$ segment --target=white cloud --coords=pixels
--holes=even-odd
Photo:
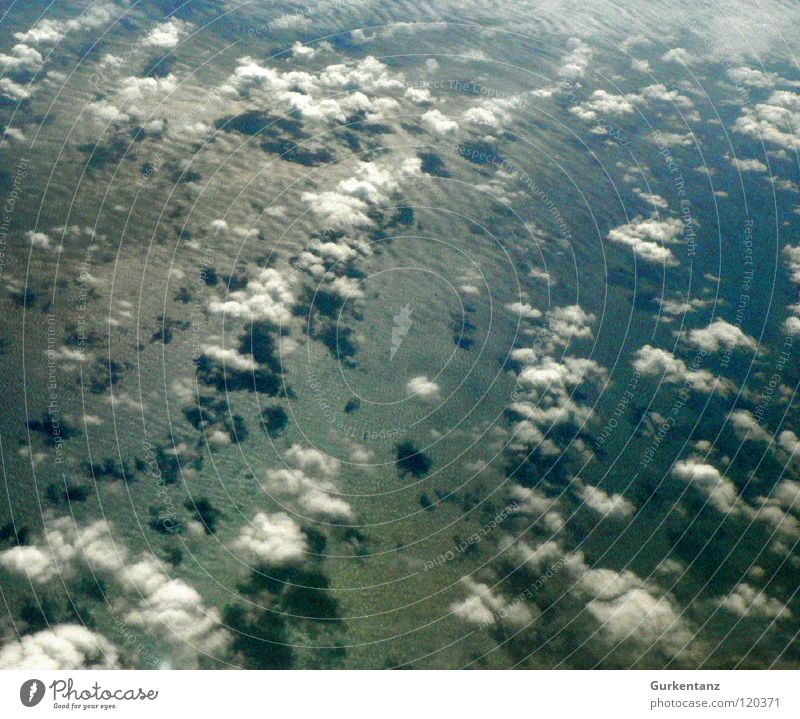
[[[734,124],[734,130],[758,140],[781,147],[790,151],[796,150],[798,143],[796,130],[800,125],[800,93],[782,90],[772,93],[766,102],[757,104],[753,107],[744,107],[742,113]]]
[[[79,15],[66,21],[42,19],[26,31],[14,33],[14,37],[19,41],[36,44],[41,43],[54,43],[61,40],[69,31],[96,28],[110,21],[113,17],[114,5],[106,2],[95,2],[87,10]]]
[[[233,348],[225,348],[215,345],[204,344],[201,348],[202,353],[208,357],[232,369],[242,371],[252,371],[258,368],[258,364],[251,354],[243,355]]]
[[[582,309],[578,304],[558,307],[547,313],[547,326],[551,334],[549,340],[549,348],[559,345],[568,345],[572,340],[585,339],[593,339],[591,324],[596,321],[595,315]]]
[[[661,59],[666,62],[670,62],[687,65],[691,63],[691,56],[687,50],[681,47],[677,47],[670,50],[663,54]]]
[[[122,111],[106,99],[102,99],[89,104],[88,109],[96,118],[104,124],[123,124],[128,122],[132,119],[130,115]]]
[[[331,49],[330,43],[323,42],[314,47],[308,45],[304,45],[298,41],[292,45],[291,50],[293,56],[300,58],[313,58],[319,51]]]
[[[653,100],[671,103],[683,109],[689,109],[693,107],[693,103],[689,97],[680,94],[677,90],[669,90],[663,83],[657,83],[642,88],[638,93],[647,100]]]
[[[634,369],[643,375],[656,377],[660,379],[662,375],[665,382],[676,384],[688,383],[689,386],[698,391],[708,393],[716,389],[726,391],[730,388],[729,383],[722,378],[717,378],[708,370],[696,368],[691,368],[682,360],[675,357],[670,351],[646,345],[636,351],[633,363]]]
[[[406,384],[406,389],[409,394],[420,398],[424,400],[435,400],[439,398],[439,386],[434,382],[428,379],[427,376],[421,375],[413,378]]]
[[[326,191],[319,193],[307,192],[302,194],[302,199],[310,208],[313,214],[324,224],[325,228],[338,229],[350,229],[369,227],[374,224],[368,213],[371,206],[387,203],[392,195],[400,190],[402,180],[419,174],[422,165],[418,158],[407,158],[400,165],[399,170],[383,167],[373,162],[359,162],[354,175],[339,182],[335,191]]]
[[[650,204],[655,208],[664,210],[668,208],[668,203],[664,198],[657,194],[643,190],[639,187],[635,187],[631,190],[641,199]]]
[[[204,655],[221,656],[230,642],[230,635],[224,630],[219,612],[204,606],[201,595],[192,587],[181,579],[168,579],[162,575],[163,579],[132,609],[125,616],[125,621],[154,635],[163,637],[165,630],[175,636],[169,643],[166,652],[179,667],[188,668],[196,666],[197,656]]]
[[[673,266],[678,264],[672,252],[666,245],[675,243],[684,226],[680,219],[672,218],[662,220],[652,217],[647,219],[637,218],[630,222],[613,229],[609,232],[608,239],[614,242],[630,246],[639,257],[646,261],[662,263]]]
[[[654,300],[659,303],[661,307],[661,312],[672,317],[682,316],[711,305],[713,301],[695,297],[687,300],[667,299],[658,297]]]
[[[290,516],[283,512],[271,514],[258,512],[250,524],[244,527],[233,544],[233,549],[248,563],[278,566],[302,562],[308,551],[306,536]]]
[[[114,645],[101,635],[83,626],[74,624],[59,624],[45,630],[23,636],[0,647],[0,670],[68,670],[91,669],[118,669],[119,654]]]
[[[675,132],[663,132],[653,133],[651,139],[659,145],[670,147],[689,147],[693,145],[694,141],[692,135],[688,133],[683,134]]]
[[[600,488],[588,485],[581,486],[579,494],[585,505],[602,515],[606,517],[618,518],[623,519],[632,516],[634,512],[634,507],[630,501],[618,494],[609,494]]]
[[[329,456],[317,449],[304,447],[298,444],[294,444],[286,452],[284,456],[285,460],[293,466],[304,471],[311,471],[320,474],[325,477],[330,478],[336,477],[340,470],[340,463],[334,458]]]
[[[771,620],[778,619],[786,619],[792,616],[787,606],[778,600],[769,596],[746,583],[738,583],[730,594],[720,600],[720,606],[739,616],[753,618],[759,618]]]
[[[179,43],[182,30],[180,22],[173,18],[166,22],[160,24],[153,28],[143,41],[143,45],[148,46],[164,48],[175,48]]]
[[[564,60],[558,71],[559,76],[565,80],[572,81],[583,79],[589,66],[592,56],[592,52],[589,46],[577,38],[570,38],[567,43],[568,48],[572,51],[565,56]]]
[[[7,570],[28,576],[30,580],[42,584],[49,583],[60,577],[66,580],[73,578],[82,570],[89,571],[96,577],[102,578],[123,592],[121,600],[127,622],[162,636],[165,630],[172,632],[177,640],[169,643],[166,653],[182,667],[195,667],[198,654],[221,652],[230,638],[221,625],[221,617],[216,610],[206,608],[199,593],[183,580],[167,577],[157,560],[148,555],[132,561],[127,548],[113,540],[110,525],[102,519],[80,528],[69,515],[48,521],[40,543],[13,547],[0,553],[0,564]]]
[[[768,170],[767,166],[761,161],[757,159],[753,159],[731,158],[731,164],[741,172],[767,172]]]
[[[538,594],[546,605],[554,608],[554,625],[562,621],[576,625],[576,631],[591,644],[596,644],[595,651],[602,651],[624,642],[641,650],[658,650],[669,655],[678,654],[693,636],[686,622],[675,609],[672,598],[630,571],[588,566],[582,552],[567,552],[554,541],[550,540],[533,549],[524,542],[517,542],[512,549],[533,575],[541,577],[548,568],[555,569],[550,579],[540,587]],[[588,626],[577,625],[588,620]]]
[[[42,249],[50,249],[51,245],[51,241],[49,237],[46,233],[33,231],[27,231],[25,235],[31,246]]]
[[[793,283],[800,284],[800,245],[788,246],[783,249],[783,253],[786,259],[786,263],[790,272],[790,277]]]
[[[63,23],[52,20],[44,19],[35,24],[35,25],[25,32],[18,32],[14,34],[15,38],[23,42],[42,43],[49,43],[56,42],[64,36],[65,32],[65,28]]]
[[[464,120],[489,129],[498,129],[510,121],[511,117],[503,108],[512,106],[516,103],[512,101],[499,101],[485,102],[480,106],[473,107],[467,110],[463,115]]]
[[[534,616],[530,606],[520,601],[509,601],[500,595],[492,592],[488,585],[474,581],[469,577],[465,577],[460,581],[470,595],[460,602],[454,602],[451,606],[451,611],[457,616],[470,623],[478,625],[493,624],[497,622],[502,622],[517,627],[522,627],[532,621]]]
[[[705,463],[701,459],[690,459],[677,462],[673,468],[672,473],[674,477],[691,485],[707,497],[711,505],[721,512],[727,514],[733,512],[738,498],[738,494],[734,485],[730,479],[723,477],[715,467]]]
[[[774,74],[765,73],[757,69],[741,66],[742,67],[731,68],[727,71],[730,78],[735,81],[751,87],[766,89],[773,88],[776,77]]]
[[[632,587],[626,591],[608,599],[591,601],[587,606],[588,611],[600,622],[600,635],[613,645],[625,640],[634,642],[644,647],[649,648],[662,644],[668,649],[679,650],[692,638],[685,629],[679,614],[675,610],[668,598],[655,596],[644,588]]]
[[[736,410],[731,412],[728,418],[740,439],[746,438],[752,441],[758,441],[769,442],[771,438],[769,434],[759,423],[751,412],[747,410]]]
[[[800,460],[800,439],[792,430],[785,430],[780,433],[778,440],[780,447],[792,457]]]
[[[326,228],[337,229],[352,229],[360,227],[368,227],[374,223],[367,213],[369,207],[365,200],[338,192],[330,191],[325,191],[320,193],[306,192],[302,194],[302,200],[311,207],[312,211],[324,224]]]
[[[30,93],[28,89],[6,77],[0,79],[0,95],[18,101],[30,98]]]
[[[271,496],[296,507],[297,511],[315,519],[336,522],[351,520],[353,516],[352,508],[346,501],[337,496],[338,490],[332,479],[338,475],[340,468],[339,462],[316,449],[303,447],[295,443],[285,454],[284,459],[289,467],[267,471],[263,488]]]
[[[513,440],[509,447],[514,450],[528,449],[535,445],[544,455],[553,456],[562,452],[552,438],[544,438],[556,425],[583,424],[591,417],[591,408],[577,403],[573,390],[580,386],[597,387],[607,378],[607,371],[593,360],[565,356],[561,361],[549,356],[540,357],[538,352],[524,348],[512,352],[512,359],[526,363],[517,377],[517,388],[512,396],[513,400],[507,409],[522,418],[513,425]],[[577,450],[582,446],[581,440],[574,440],[571,445]]]
[[[284,73],[272,68],[262,66],[259,62],[249,57],[240,58],[239,65],[222,90],[222,94],[255,97],[270,107],[276,104],[285,111],[298,111],[305,120],[323,122],[344,122],[355,112],[364,112],[366,122],[382,121],[386,112],[395,109],[399,103],[393,98],[388,96],[388,92],[405,90],[401,77],[392,77],[384,64],[373,57],[369,56],[350,65],[341,64],[329,65],[319,73],[314,74],[299,70],[292,70]],[[339,89],[342,93],[330,92]]]
[[[273,268],[265,268],[254,278],[249,280],[245,288],[229,293],[224,300],[213,299],[208,306],[210,312],[250,321],[267,320],[277,325],[286,324],[291,320],[295,298],[291,288],[291,284],[285,273]]]
[[[128,102],[138,101],[157,94],[167,94],[173,92],[177,87],[177,79],[174,75],[170,74],[163,77],[138,77],[134,76],[123,78],[115,90],[114,95]]]
[[[123,558],[115,551],[111,538],[109,526],[104,520],[99,520],[84,527],[78,527],[70,517],[62,517],[48,523],[43,546],[32,544],[16,546],[0,552],[0,565],[9,570],[26,576],[33,582],[44,584],[60,576],[71,577],[74,573],[77,565],[88,565],[93,571],[104,572],[119,570]]]
[[[757,347],[757,342],[742,331],[739,327],[721,319],[717,319],[705,328],[689,330],[687,339],[690,343],[710,353],[718,352],[723,347],[730,350],[737,349],[744,349],[755,351]]]
[[[516,302],[504,305],[506,308],[518,316],[523,319],[536,319],[542,316],[541,312],[528,303]]]
[[[422,124],[429,130],[438,134],[447,134],[458,130],[458,123],[444,115],[441,111],[434,109],[423,114],[421,118]]]
[[[4,67],[5,72],[10,72],[22,70],[37,71],[43,63],[43,59],[41,53],[34,48],[29,47],[23,43],[19,43],[14,45],[11,51],[11,55],[0,54],[0,62]]]

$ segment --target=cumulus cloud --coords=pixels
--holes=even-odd
[[[661,263],[675,267],[678,263],[672,252],[666,245],[676,243],[679,235],[683,230],[684,225],[680,219],[672,218],[661,220],[654,217],[645,219],[640,217],[630,222],[613,229],[609,232],[608,239],[612,241],[631,247],[635,253],[645,261]]]
[[[570,112],[577,115],[581,120],[590,121],[595,120],[598,116],[615,115],[621,115],[633,113],[635,108],[631,100],[624,96],[610,93],[602,89],[598,89],[593,92],[589,100],[571,108]]]
[[[635,111],[637,105],[645,106],[654,101],[669,103],[681,109],[693,109],[693,104],[691,99],[674,90],[670,90],[664,84],[658,83],[644,87],[637,93],[624,95],[612,93],[602,89],[595,90],[587,100],[572,107],[569,111],[584,121],[591,122],[599,117],[610,116],[621,116],[631,114]]]
[[[748,439],[752,441],[756,441],[769,442],[771,438],[769,433],[761,426],[753,414],[747,410],[735,410],[730,413],[728,418],[740,439]]]
[[[793,283],[800,284],[800,245],[788,246],[783,249],[783,253],[790,273],[790,277]]]
[[[174,48],[179,44],[181,33],[181,23],[174,18],[166,22],[160,24],[153,28],[143,41],[143,46],[148,46],[164,48]]]
[[[38,22],[28,30],[24,32],[18,32],[14,34],[15,38],[24,42],[30,42],[35,44],[56,42],[64,36],[66,29],[63,23],[52,20],[45,19]]]
[[[350,230],[369,227],[375,223],[368,213],[370,207],[387,203],[392,195],[400,191],[402,179],[419,175],[421,164],[419,158],[409,158],[400,163],[400,169],[385,167],[373,162],[359,162],[354,175],[339,182],[335,190],[317,193],[305,191],[300,198],[309,206],[311,211],[323,224],[326,229]]]
[[[469,596],[462,601],[454,602],[451,606],[451,610],[455,615],[468,622],[479,626],[503,622],[515,627],[523,627],[534,619],[534,613],[530,606],[520,601],[510,601],[498,594],[492,592],[488,585],[474,581],[469,577],[464,577],[461,581]]]
[[[447,134],[458,130],[458,123],[444,115],[440,110],[432,109],[422,115],[421,120],[422,124],[430,131],[439,134]]]
[[[312,58],[322,51],[329,51],[333,49],[329,42],[324,41],[316,44],[314,47],[307,45],[305,45],[297,41],[292,46],[291,50],[293,57],[300,58]]]
[[[268,494],[279,501],[286,502],[300,513],[315,519],[336,522],[346,521],[353,518],[353,511],[349,504],[338,496],[338,489],[332,480],[338,475],[340,468],[339,462],[316,449],[303,447],[295,443],[283,456],[288,467],[267,471],[263,487]]]
[[[320,193],[307,192],[302,195],[303,201],[310,205],[314,215],[324,222],[326,228],[339,229],[352,229],[360,227],[368,227],[374,223],[367,213],[369,205],[361,198],[332,191],[325,191]]]
[[[695,297],[684,300],[656,297],[655,300],[661,307],[661,312],[671,318],[695,312],[697,310],[710,306],[713,301]]]
[[[243,355],[233,348],[225,348],[215,345],[204,344],[201,348],[202,354],[232,369],[240,371],[252,371],[258,368],[258,364],[252,355],[248,354]]]
[[[15,82],[9,78],[5,77],[0,79],[0,96],[6,97],[12,100],[18,101],[28,99],[30,96],[30,91],[24,86]]]
[[[77,624],[58,624],[48,629],[24,636],[0,647],[0,670],[12,669],[21,670],[68,670],[91,669],[113,669],[120,668],[118,662],[119,654],[114,645],[101,635]]]
[[[662,197],[649,191],[645,191],[635,186],[631,191],[644,201],[650,204],[655,208],[664,210],[668,208],[668,202]]]
[[[514,302],[505,305],[507,309],[518,316],[523,319],[536,319],[542,316],[541,312],[528,303]]]
[[[517,377],[517,386],[507,410],[520,418],[513,426],[514,441],[509,446],[516,450],[536,445],[544,455],[553,456],[559,454],[561,450],[552,438],[544,436],[558,425],[583,425],[591,415],[591,408],[579,403],[574,396],[574,390],[579,387],[598,388],[607,377],[607,371],[593,360],[566,356],[560,361],[548,356],[538,357],[538,352],[525,356],[526,350],[514,351],[512,358],[526,362]],[[577,449],[579,443],[573,442]]]
[[[141,121],[147,116],[146,105],[150,104],[155,108],[161,97],[174,91],[177,87],[177,80],[174,75],[170,74],[164,77],[140,77],[132,76],[124,78],[115,84],[108,97],[93,101],[87,105],[87,109],[100,123],[119,125],[135,121]],[[156,123],[159,128],[162,122],[156,119],[150,121]]]
[[[95,2],[86,11],[77,16],[65,21],[46,19],[38,20],[29,30],[14,33],[14,37],[21,42],[33,44],[49,44],[57,42],[63,38],[68,32],[99,27],[112,19],[114,7],[110,2]]]
[[[33,544],[15,546],[0,552],[0,565],[6,569],[26,576],[35,583],[44,584],[60,576],[69,577],[73,576],[78,565],[87,565],[95,572],[114,572],[120,568],[123,558],[115,549],[112,542],[108,524],[102,519],[83,527],[78,527],[70,517],[62,517],[48,523],[45,536],[46,542],[41,545]]]
[[[332,478],[337,476],[340,470],[340,463],[334,458],[329,456],[317,449],[304,447],[298,444],[293,444],[284,456],[285,460],[293,466],[304,471],[308,471],[316,473],[328,478]]]
[[[628,639],[648,649],[660,644],[680,649],[690,640],[690,636],[683,627],[683,623],[679,615],[668,598],[655,596],[644,588],[631,585],[614,596],[593,600],[586,607],[600,624],[600,635],[613,646]]]
[[[730,594],[720,600],[720,606],[738,616],[771,620],[791,618],[791,613],[787,606],[778,600],[765,594],[746,583],[738,583]]]
[[[47,521],[47,529],[40,543],[13,547],[0,553],[0,565],[9,571],[26,575],[34,582],[45,584],[59,577],[69,579],[84,568],[123,591],[122,604],[127,622],[154,634],[171,631],[179,641],[170,643],[167,654],[182,667],[195,667],[198,655],[219,652],[228,644],[229,636],[221,625],[221,617],[216,610],[206,608],[199,593],[185,581],[168,577],[157,560],[150,556],[133,559],[126,548],[112,539],[110,525],[102,519],[83,527],[77,526],[71,516]]]
[[[670,103],[684,109],[689,109],[693,107],[693,103],[691,99],[675,90],[671,90],[661,83],[657,83],[642,88],[639,92],[639,96],[646,100],[650,100]]]
[[[558,71],[559,76],[565,80],[573,82],[584,78],[588,67],[592,57],[592,52],[589,46],[581,40],[577,38],[570,38],[567,43],[570,52],[565,57]]]
[[[51,241],[49,237],[46,233],[33,231],[27,231],[25,235],[31,246],[42,249],[51,249]]]
[[[439,398],[440,387],[436,383],[428,379],[427,376],[421,375],[413,378],[407,383],[406,388],[408,394],[418,397],[424,400],[435,400]]]
[[[258,511],[251,523],[242,529],[239,536],[233,543],[233,548],[245,562],[270,566],[280,566],[302,562],[308,550],[307,538],[297,523],[287,514],[282,512],[270,514]]]
[[[723,347],[729,350],[738,349],[745,349],[753,351],[757,350],[757,342],[746,334],[737,326],[719,318],[703,329],[693,329],[688,332],[688,342],[710,353],[718,352]]]
[[[181,579],[171,579],[155,584],[138,605],[125,615],[125,620],[131,625],[153,634],[162,635],[165,630],[173,634],[180,642],[171,642],[167,653],[171,654],[180,667],[188,668],[194,665],[199,655],[220,656],[229,644],[230,636],[223,628],[219,611],[204,607],[200,594],[191,586]]]
[[[10,55],[0,53],[0,63],[4,66],[5,72],[12,72],[22,70],[35,71],[39,69],[43,63],[43,59],[41,53],[37,50],[28,46],[23,43],[18,43],[12,47]]]
[[[575,304],[555,308],[547,313],[547,326],[550,332],[549,343],[550,347],[569,344],[572,340],[587,339],[593,339],[593,332],[591,326],[596,320],[595,315],[582,309],[579,305]]]
[[[617,648],[622,643],[638,650],[656,650],[670,656],[678,654],[693,637],[690,628],[675,607],[673,598],[629,570],[620,571],[588,565],[582,552],[567,552],[552,539],[532,548],[522,541],[515,544],[513,551],[533,577],[541,577],[548,568],[555,568],[553,575],[539,590],[533,599],[555,607],[554,622],[589,623],[577,629],[582,637],[599,651]],[[626,653],[625,661],[631,662],[632,657]],[[564,617],[560,620],[556,618],[559,614]]]
[[[798,140],[795,129],[800,125],[800,93],[783,90],[779,90],[771,94],[766,102],[757,104],[753,107],[745,106],[734,124],[735,131],[761,141],[778,146],[790,151],[796,150]]]
[[[498,108],[485,104],[482,106],[474,107],[467,110],[463,115],[464,121],[488,128],[497,128],[509,120],[509,115]]]
[[[634,515],[634,507],[632,503],[621,495],[617,494],[609,494],[599,487],[587,485],[583,485],[578,494],[586,506],[605,517],[624,519]]]
[[[724,476],[712,465],[705,463],[701,459],[691,458],[677,462],[673,467],[672,474],[675,478],[689,484],[702,494],[706,496],[711,505],[721,512],[727,514],[733,512],[739,497],[733,482]]]
[[[772,490],[768,496],[762,496],[757,499],[758,508],[755,517],[770,526],[775,536],[772,545],[773,550],[786,557],[793,552],[792,548],[800,538],[800,522],[797,517],[800,512],[800,483],[789,479],[782,479]]]
[[[387,96],[389,91],[406,89],[401,78],[391,76],[385,65],[373,57],[369,56],[350,64],[332,64],[315,74],[298,70],[284,72],[262,65],[251,57],[243,57],[227,85],[221,89],[222,94],[256,97],[269,106],[277,106],[287,112],[297,112],[306,120],[314,122],[344,122],[355,113],[364,113],[365,122],[381,121],[386,113],[393,110],[399,105],[394,98]]]
[[[677,47],[668,51],[662,55],[662,60],[666,62],[671,62],[686,65],[690,64],[691,60],[691,55],[685,48]]]
[[[634,369],[643,375],[662,378],[664,382],[675,384],[686,384],[697,391],[710,394],[715,388],[726,392],[729,388],[729,383],[722,378],[717,378],[708,370],[688,366],[684,361],[676,357],[669,351],[654,347],[648,344],[637,350],[633,363]]]
[[[762,161],[755,159],[731,158],[731,164],[737,169],[742,172],[767,172],[768,170],[767,166]]]
[[[751,68],[744,66],[729,68],[727,72],[729,77],[735,82],[739,82],[750,87],[766,89],[773,88],[776,78],[775,74],[765,73],[760,70]]]
[[[177,88],[177,79],[174,75],[170,74],[163,77],[138,77],[134,76],[123,78],[114,94],[117,97],[129,102],[138,101],[157,94],[167,94],[173,91]]]
[[[266,320],[278,325],[285,324],[290,321],[295,300],[290,281],[285,274],[274,268],[265,268],[254,278],[249,280],[245,288],[229,293],[224,300],[214,299],[208,305],[210,312],[250,321]]]
[[[785,430],[780,433],[778,440],[780,447],[789,454],[790,458],[800,459],[800,439],[792,430]]]

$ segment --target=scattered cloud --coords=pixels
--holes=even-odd
[[[413,378],[407,383],[406,388],[408,394],[429,401],[435,400],[439,398],[439,386],[434,382],[428,379],[427,376],[421,375]]]

